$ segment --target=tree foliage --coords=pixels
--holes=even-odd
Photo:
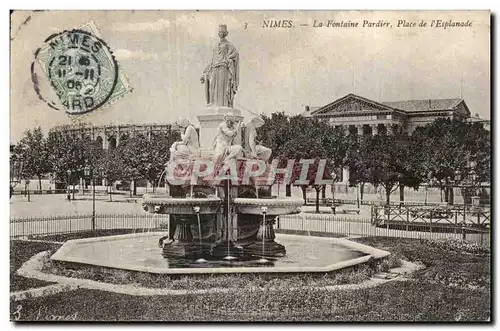
[[[439,119],[427,125],[417,128],[413,134],[412,138],[414,139],[418,154],[416,157],[421,165],[422,171],[420,175],[434,178],[445,191],[445,195],[449,202],[453,202],[451,186],[457,177],[460,181],[467,180],[473,170],[478,176],[478,181],[491,181],[491,171],[490,167],[491,159],[491,141],[490,132],[485,129],[479,124],[471,124],[459,119]]]
[[[19,158],[22,162],[21,177],[27,179],[37,177],[39,180],[41,189],[41,177],[50,172],[51,164],[48,159],[49,153],[47,142],[40,127],[38,127],[33,129],[25,131],[23,136],[15,148],[15,151]]]
[[[292,182],[300,178],[302,168],[301,159],[313,160],[306,175],[306,182],[300,185],[305,196],[306,189],[312,186],[316,191],[316,203],[318,207],[320,189],[325,185],[316,183],[317,178],[328,180],[332,171],[338,171],[342,166],[350,170],[350,182],[352,186],[367,183],[384,186],[386,193],[386,201],[389,202],[390,193],[397,188],[410,187],[416,189],[432,176],[446,192],[451,188],[451,181],[458,176],[462,179],[469,178],[472,170],[477,174],[477,182],[491,181],[491,134],[479,124],[472,124],[456,119],[440,119],[416,129],[411,136],[400,133],[363,136],[347,132],[341,127],[334,128],[325,121],[301,116],[290,116],[281,111],[268,115],[262,115],[265,124],[257,129],[261,144],[272,149],[272,157],[280,160],[278,167],[285,168],[289,159],[295,160],[292,176]],[[169,148],[173,142],[180,139],[179,132],[172,131],[146,134],[138,133],[121,140],[116,149],[106,151],[90,136],[90,132],[82,126],[81,130],[53,130],[46,139],[40,128],[28,129],[12,151],[23,163],[21,178],[41,177],[52,172],[58,181],[73,184],[83,173],[85,166],[89,167],[109,181],[145,179],[157,187],[166,162],[170,158]],[[68,169],[72,173],[68,179]],[[327,160],[324,164],[319,160]]]
[[[179,139],[179,133],[175,132],[159,133],[151,134],[149,137],[143,134],[137,134],[129,138],[125,141],[117,148],[118,149],[122,159],[121,163],[123,167],[123,175],[131,180],[142,179],[147,179],[155,188],[161,174],[165,170],[165,165],[169,159],[170,155],[169,149],[173,142]]]

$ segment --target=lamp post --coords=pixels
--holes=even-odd
[[[454,201],[454,192],[453,190],[455,186],[459,184],[461,176],[460,175],[460,171],[456,170],[453,177],[450,176],[446,177],[447,182],[448,194],[448,198],[447,205],[453,205]]]
[[[476,182],[478,178],[477,174],[473,168],[470,173],[472,190],[471,205],[474,207],[478,207],[479,205],[479,198],[477,193]]]
[[[95,228],[95,185],[94,174],[92,170],[91,170],[89,166],[84,167],[84,171],[85,177],[91,177],[92,183],[92,218],[91,216],[92,229],[94,232]]]
[[[429,187],[433,187],[432,186],[435,182],[435,177],[434,179],[433,175],[431,171],[429,171],[427,177],[427,182],[425,186],[425,194],[424,205],[427,205],[428,195],[428,193]]]
[[[332,204],[331,208],[334,215],[336,214],[335,196],[335,183],[337,176],[334,170],[331,174],[332,180]]]
[[[67,187],[67,197],[68,201],[71,201],[70,184],[71,175],[72,171],[68,169],[66,173],[67,173],[68,176],[67,177],[68,179],[67,184],[68,182]]]
[[[460,171],[457,169],[454,173],[454,181],[455,185],[459,185],[459,184],[461,180],[461,176],[462,178]],[[463,209],[464,217],[465,219],[466,207],[466,188],[464,188],[463,199]]]

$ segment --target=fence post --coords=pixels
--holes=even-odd
[[[430,224],[429,229],[430,233],[430,237],[432,240],[432,226],[433,214],[433,210],[431,210],[430,213]]]
[[[389,235],[389,228],[390,214],[391,210],[390,212],[390,205],[387,205],[387,220],[386,225],[387,235]]]
[[[459,209],[455,210],[455,221],[454,234],[458,233],[457,232],[458,216],[458,210]]]
[[[482,228],[479,226],[481,225],[480,222],[480,213],[478,210],[477,216],[477,220],[478,228]],[[483,231],[480,231],[480,243],[482,247],[483,244]]]
[[[407,217],[406,230],[408,233],[409,229],[410,215],[410,209],[409,207],[405,208],[407,209]]]

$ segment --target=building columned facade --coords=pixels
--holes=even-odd
[[[359,134],[374,134],[387,132],[388,133],[397,130],[411,134],[416,127],[425,125],[433,121],[438,118],[461,118],[466,120],[471,117],[469,108],[463,99],[436,99],[414,100],[387,102],[379,102],[372,100],[353,94],[349,94],[345,96],[321,107],[311,107],[307,106],[303,115],[309,117],[314,117],[327,121],[334,126],[344,126],[351,132],[355,132]]]

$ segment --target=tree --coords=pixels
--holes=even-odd
[[[384,187],[386,194],[386,204],[390,205],[390,194],[401,185],[406,185],[412,187],[417,188],[419,184],[419,180],[414,174],[414,160],[411,156],[411,150],[410,141],[407,134],[398,134],[391,135],[378,135],[365,137],[366,148],[362,154],[372,184]]]
[[[333,150],[331,138],[330,134],[332,129],[328,124],[315,119],[306,118],[300,115],[295,116],[290,119],[291,134],[283,147],[281,157],[288,160],[291,159],[295,160],[294,166],[291,178],[293,183],[300,178],[304,164],[298,162],[301,160],[315,160],[309,165],[304,184],[300,184],[303,194],[303,198],[306,199],[306,189],[311,186],[316,190],[316,212],[319,213],[319,199],[320,193],[324,185],[317,182],[317,178],[326,180],[331,178],[330,174],[333,169],[334,162],[328,158],[328,150]],[[320,160],[324,160],[327,162],[322,164]],[[323,171],[319,166],[324,165]],[[322,173],[318,177],[318,171]]]
[[[371,152],[369,142],[365,137],[359,137],[353,133],[349,133],[346,138],[348,146],[345,159],[344,164],[349,170],[350,175],[349,178],[349,186],[360,186],[361,194],[361,200],[363,200],[363,194],[364,184],[371,181],[371,165],[369,157]]]
[[[99,144],[90,137],[90,135],[83,130],[69,130],[67,131],[59,131],[49,133],[49,137],[47,142],[48,158],[52,171],[55,175],[57,181],[64,182],[68,185],[73,185],[73,193],[77,179],[84,176],[84,167],[89,166],[94,168],[98,164],[103,152]],[[68,170],[70,173],[68,177]]]
[[[491,154],[490,133],[479,124],[471,124],[459,119],[438,119],[433,122],[425,126],[417,128],[411,136],[418,148],[419,159],[422,165],[423,172],[430,175],[436,179],[440,187],[445,193],[445,200],[450,203],[454,202],[452,184],[456,173],[462,178],[467,178],[470,171],[470,165],[473,160],[476,164],[475,170],[481,180],[490,181],[490,170]]]
[[[160,176],[165,169],[165,165],[169,159],[170,155],[169,149],[173,142],[180,139],[178,132],[168,131],[170,132],[157,133],[151,134],[149,138],[142,134],[137,134],[129,138],[118,147],[121,155],[123,168],[124,170],[123,175],[133,181],[140,179],[145,179],[153,184],[153,192]]]
[[[124,169],[123,160],[118,149],[112,149],[110,150],[106,150],[95,167],[95,171],[106,179],[109,188],[108,192],[110,201],[112,201],[112,183],[119,179],[123,177],[124,173]]]
[[[261,144],[271,149],[273,158],[278,159],[279,161],[278,166],[281,168],[286,167],[287,161],[284,155],[284,146],[290,138],[292,134],[292,128],[290,124],[290,117],[283,112],[275,112],[269,117],[263,114],[261,116],[265,123],[257,129],[258,136],[261,140]],[[286,196],[291,196],[291,187],[290,183],[285,183]]]
[[[47,142],[40,127],[39,127],[25,131],[23,136],[16,146],[16,152],[23,163],[21,177],[27,179],[38,177],[40,190],[42,188],[41,179],[44,175],[50,172],[50,164],[48,160],[48,153]]]

